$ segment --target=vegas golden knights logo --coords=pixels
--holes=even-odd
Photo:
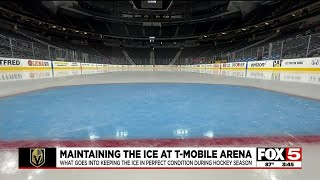
[[[30,151],[30,162],[33,166],[38,167],[42,166],[45,162],[45,149],[43,148],[31,148]]]
[[[282,63],[282,60],[274,60],[273,63],[273,67],[281,67]]]

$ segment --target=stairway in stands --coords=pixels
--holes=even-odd
[[[126,50],[125,50],[123,47],[122,52],[126,58],[128,62],[132,65],[136,65],[132,59],[130,57]]]
[[[155,65],[155,62],[154,51],[152,48],[150,51],[150,65]]]
[[[172,61],[168,64],[170,65],[174,65],[177,60],[180,56],[180,55],[182,52],[183,48],[181,48],[176,54]]]

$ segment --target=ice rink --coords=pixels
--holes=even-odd
[[[4,124],[0,133],[0,179],[25,179],[29,180],[38,179],[87,179],[91,178],[100,179],[122,179],[126,178],[135,179],[194,179],[198,178],[205,179],[258,179],[273,180],[290,179],[297,180],[303,179],[314,180],[319,179],[320,174],[318,165],[320,148],[319,107],[320,93],[320,73],[315,72],[263,71],[186,69],[180,68],[139,68],[132,70],[124,69],[73,71],[62,70],[58,71],[4,71],[0,72],[0,102],[1,112],[0,118],[8,122]],[[76,144],[78,146],[135,146],[207,146],[303,146],[302,170],[80,170],[18,170],[16,147],[31,147],[37,145],[50,146],[69,146],[71,141],[59,141],[59,137],[52,137],[53,141],[44,136],[45,141],[38,141],[32,137],[37,137],[36,133],[26,139],[22,139],[23,133],[18,132],[19,128],[13,127],[15,118],[19,117],[18,113],[11,117],[4,112],[9,112],[3,101],[8,99],[33,93],[37,94],[42,92],[58,90],[65,86],[76,87],[80,85],[122,84],[139,84],[143,83],[164,84],[167,90],[170,84],[185,84],[202,86],[213,85],[213,89],[208,89],[205,93],[225,85],[232,85],[237,92],[228,91],[228,94],[238,96],[225,101],[240,100],[249,100],[245,93],[241,94],[239,88],[249,88],[253,94],[252,101],[256,98],[262,103],[264,98],[269,104],[262,104],[261,108],[273,107],[272,101],[278,103],[277,98],[285,98],[280,103],[289,111],[284,110],[286,127],[290,125],[291,121],[301,125],[292,127],[283,131],[280,124],[278,133],[271,128],[264,133],[272,133],[261,137],[253,130],[250,135],[243,132],[239,134],[225,134],[221,132],[219,136],[210,135],[209,140],[198,137],[202,134],[201,126],[194,135],[195,139],[191,140],[168,136],[163,131],[155,132],[159,137],[151,133],[146,138],[159,139],[146,142],[145,141],[125,139],[119,144],[112,141],[97,140],[88,136],[86,141]],[[212,101],[215,99],[209,99],[193,92],[186,92],[190,87],[184,87],[185,97],[193,95]],[[233,129],[228,123],[220,125],[226,131]],[[153,87],[149,95],[158,92],[163,92],[164,90]],[[11,108],[23,109],[17,104],[11,104]],[[267,118],[273,118],[276,124],[278,113]],[[147,136],[148,131],[138,137],[132,137],[138,139],[145,135]],[[306,108],[301,112],[297,112],[300,106]],[[121,106],[127,103],[124,97],[123,104],[115,104]],[[126,96],[132,95],[129,88]],[[171,89],[172,94],[176,94],[176,89]],[[128,129],[130,138],[130,132],[135,132],[134,129]],[[110,137],[99,131],[103,137]],[[172,102],[179,102],[179,100],[173,98]],[[199,112],[204,112],[205,108],[200,108]],[[258,93],[272,93],[272,95],[260,94]],[[83,133],[78,136],[83,140]],[[11,127],[13,131],[5,131]],[[247,116],[254,118],[252,113]],[[185,121],[189,126],[191,122]],[[239,107],[234,107],[233,112]],[[117,92],[123,91],[117,88]],[[114,97],[118,94],[110,94]],[[215,98],[220,97],[216,94]],[[111,98],[110,102],[115,101]],[[274,113],[271,109],[270,114]],[[137,99],[139,94],[136,93]],[[182,107],[190,107],[186,105]],[[162,138],[166,138],[165,142]]]

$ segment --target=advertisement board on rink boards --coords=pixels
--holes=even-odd
[[[81,63],[81,68],[84,69],[96,69],[97,68],[97,64],[89,63]]]
[[[267,60],[265,61],[249,61],[248,63],[248,67],[246,68],[253,70],[258,69],[262,70],[263,69],[273,69],[275,65],[274,64],[274,60]]]
[[[180,67],[187,68],[191,68],[206,69],[220,69],[220,63],[217,63],[213,64],[206,64],[190,65],[183,65]]]
[[[103,69],[104,68],[104,64],[96,64],[96,67],[99,69]]]
[[[299,71],[320,71],[320,58],[301,58],[297,59],[291,59],[275,60],[255,61],[248,62],[248,70],[280,70]]]
[[[222,63],[221,65],[221,69],[246,69],[247,62],[232,62],[228,63]]]
[[[299,59],[270,60],[257,61],[241,62],[222,63],[208,64],[184,65],[179,66],[175,65],[121,65],[101,64],[87,63],[71,62],[57,61],[53,61],[53,68],[57,70],[66,69],[85,69],[118,68],[125,68],[129,69],[142,68],[176,68],[215,69],[242,69],[255,70],[279,70],[302,71],[320,71],[320,58],[301,58]],[[18,59],[18,58],[0,58],[0,70],[47,70],[51,69],[51,61],[47,60]]]
[[[51,69],[51,61],[47,60],[40,60],[26,59],[10,58],[6,58],[0,57],[0,70],[47,70]]]
[[[220,69],[220,64],[216,63],[218,64],[206,64],[205,67],[207,69]]]
[[[57,61],[53,61],[53,69],[80,69],[80,63],[78,62],[71,62]]]

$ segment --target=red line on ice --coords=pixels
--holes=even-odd
[[[256,137],[236,137],[214,138],[199,138],[177,139],[137,139],[115,140],[28,140],[6,141],[0,140],[0,149],[15,149],[21,147],[201,147],[224,146],[244,146],[267,145],[277,145],[281,144],[287,146],[293,144],[295,145],[300,143],[309,144],[316,144],[320,143],[320,135],[316,135],[314,136],[278,136]]]

